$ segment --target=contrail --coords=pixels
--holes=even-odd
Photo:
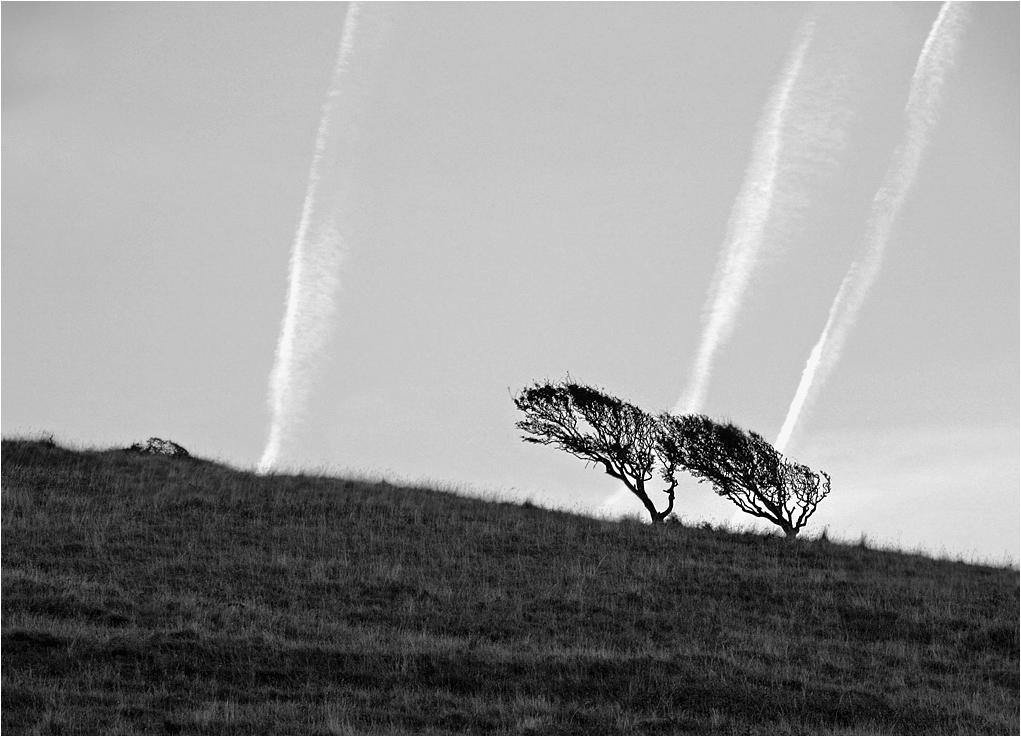
[[[836,89],[832,79],[825,80],[830,90],[826,95],[806,93],[800,97],[800,105],[794,105],[795,89],[801,80],[807,53],[816,31],[815,14],[810,14],[798,27],[790,52],[760,119],[745,180],[732,208],[727,235],[706,306],[702,338],[688,385],[673,409],[673,414],[699,412],[704,401],[715,355],[720,346],[730,337],[768,226],[780,216],[791,218],[797,206],[788,202],[783,213],[778,213],[775,204],[778,184],[800,164],[808,162],[810,169],[829,161],[832,151],[843,144],[843,135],[835,108]],[[601,505],[602,512],[610,512],[631,493],[622,488]],[[795,191],[792,202],[801,204],[808,198]],[[785,150],[785,136],[792,144],[793,151]],[[790,126],[794,107],[797,125]]]
[[[822,334],[810,353],[799,385],[775,445],[781,452],[788,443],[802,412],[836,365],[849,332],[864,301],[878,274],[893,223],[915,178],[932,128],[936,121],[936,109],[945,77],[952,64],[965,11],[958,2],[944,2],[923,46],[912,79],[905,114],[907,130],[905,140],[894,153],[882,183],[874,198],[866,233],[866,252],[860,260],[853,264],[842,282],[831,308]]]
[[[305,199],[289,262],[289,283],[285,310],[271,374],[268,399],[273,414],[268,442],[257,468],[258,473],[265,474],[275,466],[285,435],[300,418],[310,387],[313,364],[328,335],[345,247],[339,226],[340,213],[335,203],[323,204],[320,186],[323,171],[332,172],[338,165],[338,144],[331,138],[345,93],[358,22],[359,3],[351,2],[346,13],[342,38],[332,79],[323,107]]]
[[[707,314],[701,342],[695,360],[689,384],[674,408],[673,413],[694,413],[699,411],[704,401],[715,355],[720,346],[730,338],[743,297],[756,262],[770,216],[780,168],[784,129],[793,88],[801,72],[805,56],[815,30],[815,21],[811,17],[802,22],[796,37],[796,43],[760,121],[753,149],[752,161],[746,171],[744,183],[732,209],[724,248],[707,302]]]

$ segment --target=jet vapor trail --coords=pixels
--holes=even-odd
[[[289,283],[285,311],[271,375],[268,400],[273,413],[268,442],[257,468],[257,473],[264,474],[274,467],[286,434],[299,419],[309,392],[314,360],[323,346],[328,334],[345,246],[340,231],[338,206],[332,202],[324,203],[321,188],[323,172],[336,174],[339,154],[335,131],[345,91],[358,23],[359,6],[351,1],[346,14],[342,38],[332,79],[322,111],[303,209],[293,244],[289,265]]]
[[[766,227],[771,215],[783,148],[783,135],[792,91],[802,69],[804,58],[814,33],[815,21],[807,18],[799,28],[794,49],[789,57],[759,124],[753,148],[752,160],[746,171],[744,183],[732,209],[724,251],[719,262],[706,306],[705,327],[687,388],[675,406],[673,413],[694,413],[699,411],[704,401],[716,351],[731,337],[745,291],[756,263]]]
[[[798,388],[775,445],[781,452],[787,444],[807,403],[812,399],[837,363],[848,334],[878,274],[893,223],[914,180],[932,128],[936,121],[936,109],[945,77],[952,64],[965,11],[958,2],[944,2],[922,49],[912,79],[905,113],[907,129],[905,140],[894,153],[883,181],[875,196],[866,233],[866,251],[862,258],[851,266],[840,287],[831,308],[822,334],[810,353]]]
[[[786,211],[777,213],[776,200],[778,185],[785,184],[786,189],[798,188],[798,167],[814,170],[828,162],[843,140],[842,122],[836,101],[841,91],[829,75],[826,93],[821,94],[800,89],[807,53],[816,32],[815,13],[803,20],[796,33],[787,59],[759,121],[751,159],[740,191],[731,210],[726,239],[706,305],[702,338],[687,387],[672,410],[674,414],[699,412],[704,402],[716,350],[730,337],[768,227],[777,220],[792,219],[799,203],[808,200],[800,190],[786,193],[794,196],[780,206]],[[626,489],[621,489],[600,506],[601,512],[612,513],[631,493]],[[797,124],[790,126],[792,112]],[[795,105],[795,88],[800,94]],[[785,146],[785,136],[792,145]]]

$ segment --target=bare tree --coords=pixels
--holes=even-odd
[[[640,500],[649,513],[653,523],[661,523],[673,510],[677,482],[675,478],[676,465],[662,453],[659,421],[639,408],[591,387],[575,383],[569,379],[558,383],[537,383],[525,389],[513,399],[516,407],[526,414],[526,419],[517,423],[517,427],[530,435],[522,438],[527,442],[557,447],[581,459],[603,467],[606,473],[619,480]],[[665,487],[662,491],[667,495],[667,506],[660,512],[647,493],[646,484],[655,477],[657,465]]]
[[[664,413],[659,419],[662,431],[659,436],[660,452],[676,466],[687,470],[700,480],[709,482],[717,494],[730,500],[744,512],[779,525],[789,539],[794,539],[830,491],[830,476],[824,472],[816,473],[808,467],[787,459],[759,434],[744,430],[730,423],[718,423],[703,415],[673,416]]]

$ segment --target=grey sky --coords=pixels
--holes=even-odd
[[[672,407],[688,379],[708,289],[761,115],[808,5],[756,3],[438,4],[366,5],[364,34],[356,39],[357,83],[344,210],[350,252],[342,270],[335,325],[303,424],[286,448],[290,464],[465,484],[586,510],[596,508],[617,490],[611,479],[565,455],[519,442],[509,390],[567,373],[655,411]],[[290,248],[301,211],[322,103],[342,32],[345,4],[3,4],[3,433],[52,431],[65,442],[123,446],[157,434],[196,453],[253,468],[268,433],[267,382],[283,311]],[[834,489],[812,527],[963,555],[1018,556],[1019,483],[1018,4],[974,3],[919,174],[895,225],[881,271],[835,371],[787,452],[834,477]],[[847,137],[829,164],[803,170],[807,200],[782,202],[793,223],[775,225],[768,257],[756,273],[732,339],[718,354],[704,411],[775,437],[843,275],[861,250],[869,206],[900,136],[910,76],[939,4],[822,4],[801,95],[841,74]],[[730,520],[734,508],[694,485],[678,499],[683,517]]]

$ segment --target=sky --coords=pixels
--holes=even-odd
[[[873,200],[906,134],[905,111],[919,55],[940,9],[939,3],[369,3],[360,5],[338,96],[331,98],[347,3],[7,3],[2,11],[2,431],[5,437],[46,432],[78,448],[124,446],[154,436],[175,441],[196,455],[255,470],[271,433],[270,380],[286,306],[291,252],[304,210],[327,98],[336,102],[315,196],[334,219],[341,250],[331,308],[301,378],[304,399],[285,431],[276,466],[423,483],[590,513],[640,513],[638,500],[618,499],[618,482],[562,452],[521,442],[511,395],[535,381],[573,376],[654,412],[673,408],[689,383],[728,229],[781,84],[808,26],[812,32],[786,99],[772,204],[730,334],[716,352],[700,411],[776,438],[845,273],[863,255]],[[881,266],[832,371],[802,416],[785,453],[833,477],[833,488],[806,532],[996,563],[1019,556],[1019,353],[1019,7],[1017,3],[968,3],[915,176],[892,225]],[[735,507],[703,485],[683,483],[676,510],[688,522],[738,523]]]

